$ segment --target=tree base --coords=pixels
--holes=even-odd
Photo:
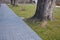
[[[33,17],[28,19],[27,20],[34,23],[35,22],[40,22],[40,19],[34,18]]]
[[[47,25],[47,21],[45,21],[41,23],[41,25],[42,27],[46,27]]]
[[[35,23],[39,23],[41,26],[42,27],[46,27],[47,25],[47,21],[41,21],[40,19],[34,18],[30,18],[26,20],[29,22]]]

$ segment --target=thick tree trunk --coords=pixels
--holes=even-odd
[[[37,7],[35,14],[32,18],[33,19],[37,19],[43,21],[47,21],[48,19],[52,20],[53,18],[53,11],[55,3],[56,0],[38,0]]]

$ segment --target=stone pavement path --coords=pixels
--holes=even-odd
[[[20,18],[16,15],[15,14],[6,4],[2,4],[2,6],[0,8],[0,40],[42,40],[30,27]]]

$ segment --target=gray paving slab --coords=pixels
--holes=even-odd
[[[42,40],[30,27],[20,18],[5,4],[2,4],[0,8],[0,40]]]

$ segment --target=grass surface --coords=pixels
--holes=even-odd
[[[48,21],[47,27],[44,28],[39,25],[41,25],[40,22],[36,22],[36,23],[26,21],[26,22],[38,35],[44,40],[60,40],[60,8],[55,8],[54,13],[54,21],[50,22],[52,21]],[[33,16],[35,12],[36,6],[31,4],[26,4],[25,7],[26,10],[24,11],[22,11],[22,5],[17,6],[19,7],[14,7],[10,5],[9,6],[17,15],[21,17],[25,17],[26,18],[24,19],[29,18]]]
[[[35,11],[35,7],[36,9],[35,5],[27,4],[23,6],[21,3],[18,7],[15,7],[11,5],[8,6],[19,16],[22,17],[29,18],[34,15]],[[22,11],[23,7],[25,8],[25,11]]]

